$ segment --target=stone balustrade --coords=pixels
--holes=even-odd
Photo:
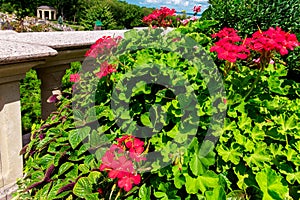
[[[123,36],[126,30],[114,30],[112,31],[92,31],[70,32],[45,32],[23,33],[16,33],[12,31],[0,31],[0,129],[0,200],[6,200],[11,198],[11,193],[17,189],[15,184],[17,179],[23,176],[22,170],[23,168],[23,160],[19,153],[22,147],[21,116],[19,81],[25,77],[26,72],[32,68],[37,70],[38,76],[41,80],[42,118],[45,119],[52,111],[56,109],[53,104],[49,104],[45,101],[50,96],[53,89],[61,86],[61,79],[71,62],[84,60],[84,54],[95,41],[103,36]]]

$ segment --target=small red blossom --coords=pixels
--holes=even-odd
[[[141,179],[141,178],[140,174],[134,174],[126,173],[128,174],[124,174],[124,176],[118,180],[118,187],[120,188],[124,188],[124,190],[128,192],[129,191],[132,189],[133,184],[137,184],[136,185],[140,183]]]
[[[233,43],[242,41],[241,40],[241,38],[237,35],[237,31],[235,29],[231,28],[228,28],[226,27],[224,28],[217,33],[213,34],[212,33],[212,38],[217,38],[217,36],[220,40],[221,39],[225,41],[231,42]]]
[[[107,76],[107,75],[117,71],[114,65],[110,64],[109,65],[107,61],[104,61],[101,65],[100,67],[100,71],[96,73],[96,75],[99,79],[100,78]]]
[[[198,6],[194,6],[193,9],[193,10],[196,14],[201,11],[201,6],[199,4]]]
[[[90,48],[86,53],[85,56],[90,57],[96,58],[100,55],[106,54],[110,52],[112,49],[113,48],[117,46],[119,42],[119,41],[123,38],[119,36],[115,38],[113,38],[110,36],[103,36],[103,37],[97,40]]]
[[[77,73],[73,74],[71,74],[70,77],[70,82],[76,83],[77,82],[80,80],[80,75]]]
[[[100,195],[103,195],[103,190],[100,188],[97,190]]]

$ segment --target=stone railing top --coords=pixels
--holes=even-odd
[[[94,43],[95,41],[103,36],[124,36],[124,32],[129,30],[101,30],[99,31],[77,31],[55,32],[30,32],[14,34],[9,34],[5,35],[5,40],[6,40],[31,44],[42,45],[50,47],[56,50],[73,49],[80,48],[84,48],[88,47]],[[0,38],[2,36],[0,33]]]
[[[57,51],[49,47],[30,44],[13,42],[0,39],[0,60],[0,65],[5,64],[16,63],[30,61],[41,60],[45,58],[46,57],[53,56],[57,55]],[[1,38],[2,35],[0,33],[0,38]]]
[[[83,50],[87,50],[97,40],[103,36],[110,36],[115,37],[120,36],[124,37],[124,33],[130,30],[101,30],[97,31],[81,31],[59,32],[35,32],[17,33],[13,31],[0,31],[0,65],[7,64],[23,62],[28,61],[43,60],[50,56],[55,56],[61,51],[67,50],[70,51],[75,50],[74,52],[79,49]],[[172,28],[169,28],[163,32],[166,33],[172,30]],[[139,29],[146,29],[144,28],[136,28]]]

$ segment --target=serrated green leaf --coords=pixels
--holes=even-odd
[[[139,199],[144,200],[149,200],[151,195],[151,187],[146,187],[146,184],[144,184],[140,187],[139,192]]]
[[[287,185],[282,183],[282,177],[276,174],[276,172],[272,169],[268,168],[264,168],[260,173],[259,171],[256,175],[256,180],[259,186],[263,193],[263,200],[283,199],[284,199],[289,196],[288,191],[289,191]]]
[[[219,154],[225,162],[227,162],[229,161],[236,165],[240,162],[240,157],[242,157],[242,154],[239,149],[239,146],[234,143],[232,143],[230,148],[225,147],[227,146],[220,145],[218,148],[218,152]]]

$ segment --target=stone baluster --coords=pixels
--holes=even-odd
[[[20,152],[22,148],[21,108],[20,101],[20,80],[24,78],[27,71],[34,67],[45,63],[45,58],[57,54],[57,52],[49,47],[25,44],[18,42],[5,41],[0,39],[1,44],[0,49],[0,200],[6,200],[11,198],[11,193],[15,191],[17,187],[15,184],[18,178],[23,177],[23,161]],[[6,37],[14,34],[6,32]],[[2,32],[0,36],[4,36]]]

